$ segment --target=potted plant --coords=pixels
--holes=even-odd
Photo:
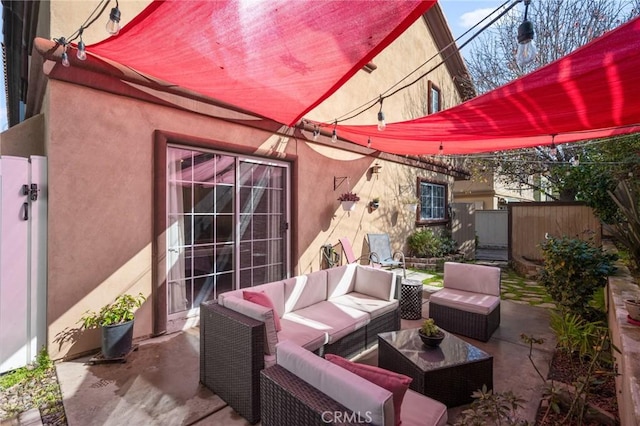
[[[409,196],[411,197],[406,197],[402,200],[403,204],[407,206],[410,211],[415,212],[419,203],[419,199],[418,198],[414,196]]]
[[[426,346],[433,347],[437,347],[441,343],[445,336],[443,331],[435,324],[435,320],[432,318],[427,318],[423,323],[419,331],[419,335],[422,341]]]
[[[635,321],[640,321],[640,299],[625,299],[624,301],[626,309],[627,309],[629,317],[630,318]]]
[[[372,210],[378,209],[380,201],[380,197],[374,197],[370,203],[369,205]]]
[[[341,194],[338,198],[339,202],[340,200],[342,205],[343,210],[348,211],[353,211],[355,208],[355,203],[360,200],[359,196],[352,192],[348,192]]]
[[[124,294],[117,297],[115,301],[102,307],[98,312],[92,311],[88,311],[81,317],[80,322],[84,329],[100,328],[102,337],[101,347],[102,355],[105,359],[121,358],[128,354],[132,348],[134,316],[135,310],[140,307],[146,299],[141,292],[138,296],[133,296],[129,294]]]

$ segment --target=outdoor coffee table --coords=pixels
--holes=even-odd
[[[449,408],[473,402],[472,393],[486,385],[487,389],[493,389],[493,357],[480,349],[445,331],[445,337],[439,347],[431,348],[424,346],[418,335],[418,329],[408,329],[378,334],[378,365],[382,368],[406,375],[413,379],[410,388],[443,403]]]

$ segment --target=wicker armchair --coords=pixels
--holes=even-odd
[[[481,265],[446,262],[444,266],[444,276],[443,289],[432,294],[429,300],[429,317],[434,319],[439,326],[450,332],[487,342],[500,324],[500,268]]]

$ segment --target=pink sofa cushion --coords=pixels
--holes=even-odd
[[[468,312],[484,315],[488,315],[500,306],[500,297],[482,293],[477,293],[447,288],[445,288],[434,293],[430,297],[429,302]]]
[[[327,269],[328,280],[327,295],[327,299],[331,299],[352,292],[354,287],[356,270],[356,264],[349,264],[341,266]]]
[[[279,317],[271,299],[263,292],[259,292],[243,291],[243,297],[244,299],[262,306],[273,309],[274,313],[273,319],[274,317],[275,328],[278,333],[282,328]]]
[[[285,291],[285,314],[309,306],[327,299],[327,270],[321,270],[307,274],[295,277],[284,281]]]
[[[401,411],[402,401],[412,380],[410,377],[387,370],[377,367],[364,364],[355,363],[334,354],[326,354],[325,359],[341,367],[358,375],[379,386],[392,392],[393,396],[393,402],[395,418],[395,425],[401,425]]]
[[[370,317],[367,313],[354,308],[325,301],[323,301],[307,307],[285,314],[283,318],[291,321],[300,323],[327,333],[328,337],[327,342],[332,343],[361,328],[370,322]]]
[[[444,267],[444,277],[443,284],[444,288],[448,288],[470,292],[491,295],[500,297],[500,291],[501,271],[499,267],[473,264],[450,262],[445,262]]]
[[[382,300],[391,301],[395,295],[395,276],[392,272],[365,266],[359,266],[356,271],[356,276],[354,288],[354,291],[359,293],[368,295]]]

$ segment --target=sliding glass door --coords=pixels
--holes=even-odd
[[[211,152],[169,145],[167,155],[167,307],[170,320],[197,315],[200,302],[215,299],[221,292],[248,287],[284,278],[288,269],[288,208],[289,168],[287,163],[275,162],[225,153]]]

